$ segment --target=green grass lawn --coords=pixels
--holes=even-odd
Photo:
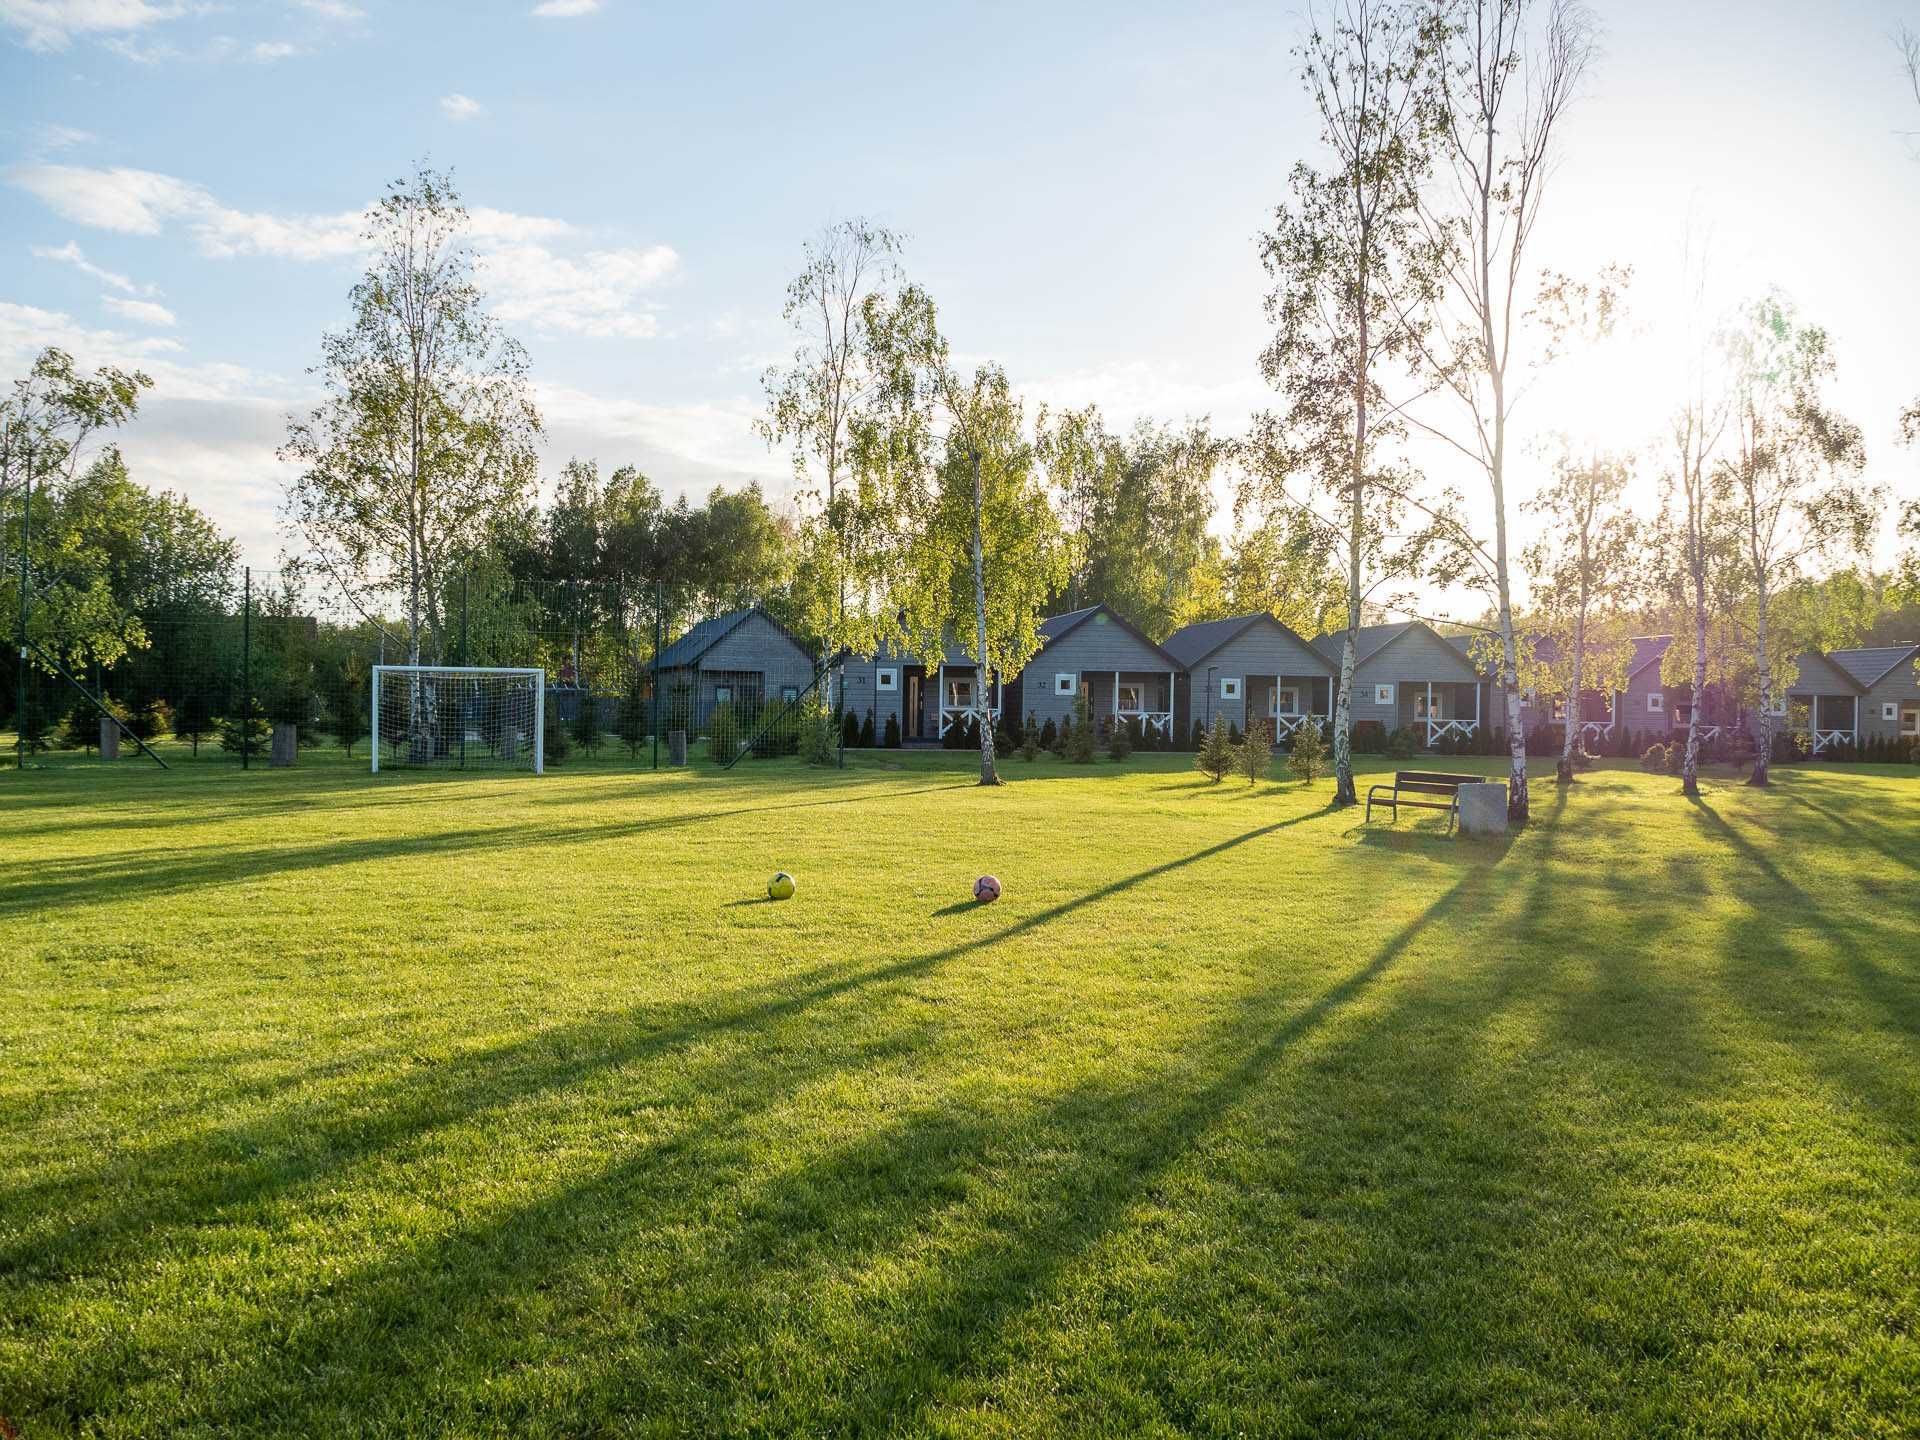
[[[1173,756],[1088,768],[1013,760],[998,792],[970,785],[967,756],[931,754],[819,773],[783,761],[665,774],[571,764],[544,777],[379,775],[323,757],[290,772],[69,761],[0,782],[0,1411],[22,1435],[679,1434],[1915,1435],[1920,1420],[1920,770],[1791,768],[1764,794],[1715,776],[1699,804],[1634,769],[1536,783],[1536,822],[1506,845],[1443,839],[1438,816],[1391,826],[1326,808],[1331,782],[1208,785]],[[968,901],[983,870],[1007,885],[991,908]],[[799,877],[794,901],[762,898],[776,868]]]

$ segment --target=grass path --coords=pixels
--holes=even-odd
[[[1443,840],[1438,818],[1370,827],[1325,806],[1330,786],[1206,784],[1169,756],[1089,769],[1014,760],[999,792],[971,786],[964,756],[929,754],[818,774],[784,761],[660,774],[572,764],[544,778],[377,776],[320,759],[291,772],[66,764],[0,785],[0,1415],[26,1434],[1154,1434],[1913,1435],[1920,1427],[1920,792],[1912,770],[1795,768],[1766,794],[1720,779],[1693,805],[1668,780],[1615,769],[1536,789],[1537,822],[1505,845]],[[991,908],[966,899],[984,870],[1008,887]],[[799,877],[793,902],[763,900],[775,868]]]

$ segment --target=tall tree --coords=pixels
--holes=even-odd
[[[1434,108],[1433,30],[1421,5],[1383,0],[1339,0],[1314,18],[1299,54],[1301,76],[1320,116],[1324,169],[1301,162],[1290,172],[1288,201],[1277,209],[1273,229],[1261,237],[1262,261],[1275,283],[1265,303],[1276,334],[1261,355],[1261,371],[1289,402],[1286,415],[1256,421],[1254,463],[1241,495],[1242,506],[1311,539],[1310,554],[1337,559],[1346,576],[1345,632],[1334,727],[1335,804],[1356,804],[1351,745],[1351,699],[1362,610],[1373,590],[1417,564],[1426,544],[1398,541],[1406,512],[1417,509],[1411,475],[1390,465],[1381,447],[1402,433],[1384,392],[1382,372],[1406,358],[1418,344],[1434,279],[1419,242],[1418,195],[1429,164],[1427,121]]]
[[[1624,688],[1633,647],[1626,633],[1624,609],[1634,590],[1639,542],[1638,528],[1623,502],[1632,472],[1631,461],[1604,452],[1576,455],[1563,445],[1554,465],[1553,480],[1527,505],[1546,521],[1542,536],[1525,554],[1533,586],[1533,624],[1548,642],[1550,676],[1566,700],[1557,778],[1564,783],[1573,779],[1575,753],[1582,735],[1582,698],[1588,687],[1612,694]]]
[[[823,658],[845,652],[869,657],[898,631],[885,595],[895,551],[894,494],[884,466],[872,466],[873,452],[863,442],[874,421],[873,406],[885,379],[877,371],[868,320],[900,284],[902,236],[869,220],[857,217],[832,225],[806,244],[802,269],[789,285],[782,316],[800,339],[790,365],[771,367],[762,376],[768,409],[756,426],[769,444],[790,446],[801,514],[796,617],[805,631],[820,638]]]
[[[1877,524],[1879,492],[1861,481],[1866,458],[1861,430],[1832,407],[1825,392],[1837,368],[1827,332],[1802,321],[1790,303],[1776,293],[1749,305],[1727,339],[1727,358],[1733,388],[1728,451],[1720,463],[1735,512],[1742,577],[1749,600],[1760,730],[1759,749],[1749,784],[1767,785],[1775,692],[1800,637],[1774,624],[1774,598],[1803,577],[1803,565],[1813,557],[1866,550]]]
[[[976,665],[971,708],[980,738],[980,784],[998,785],[990,693],[991,677],[1019,672],[1042,646],[1037,624],[1041,607],[1066,579],[1066,556],[1055,511],[1025,430],[1024,411],[998,366],[980,365],[966,378],[955,368],[932,301],[923,290],[908,284],[889,302],[868,306],[876,370],[887,377],[883,404],[868,440],[875,454],[882,454],[902,504],[906,544],[896,589],[909,644],[929,667],[938,664],[952,635]]]
[[[1898,562],[1898,575],[1902,593],[1911,599],[1920,601],[1920,498],[1904,501],[1896,523],[1899,535],[1908,543]],[[1898,31],[1897,38],[1909,87],[1916,102],[1920,104],[1920,33],[1903,24]],[[1901,440],[1909,446],[1920,444],[1920,399],[1916,399],[1900,416]]]
[[[1421,196],[1426,237],[1444,278],[1442,312],[1425,352],[1434,384],[1457,400],[1465,421],[1465,438],[1436,429],[1485,479],[1493,529],[1491,565],[1510,756],[1508,817],[1524,822],[1530,810],[1512,596],[1508,500],[1511,415],[1519,395],[1534,296],[1528,257],[1558,153],[1560,127],[1595,50],[1592,22],[1580,0],[1435,0],[1433,32],[1439,49],[1430,115],[1442,174]]]
[[[465,235],[468,217],[450,177],[421,165],[368,209],[364,236],[376,257],[350,296],[354,318],[346,330],[325,335],[318,368],[327,397],[305,417],[290,416],[281,457],[299,468],[286,487],[286,514],[297,537],[352,604],[371,617],[377,596],[398,593],[406,620],[405,648],[412,664],[445,647],[441,597],[446,574],[462,553],[482,544],[495,520],[525,504],[535,485],[540,420],[528,386],[526,354],[485,309]]]
[[[1283,513],[1264,516],[1259,523],[1238,525],[1226,559],[1226,613],[1241,614],[1264,610],[1303,636],[1311,637],[1347,624],[1348,577],[1341,573],[1313,525],[1293,523],[1294,517]]]

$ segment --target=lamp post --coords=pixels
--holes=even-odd
[[[1207,698],[1205,726],[1210,729],[1211,721],[1211,708],[1214,692],[1213,677],[1217,667],[1209,666],[1206,672],[1206,684]]]

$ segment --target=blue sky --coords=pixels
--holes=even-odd
[[[1102,402],[1116,417],[1206,415],[1234,430],[1265,400],[1254,362],[1264,335],[1254,237],[1314,132],[1288,56],[1301,28],[1296,6],[660,6],[624,0],[442,4],[372,0],[207,4],[161,0],[0,0],[0,361],[12,375],[38,344],[65,343],[87,360],[140,360],[161,384],[125,445],[141,479],[186,491],[270,564],[279,481],[271,452],[355,273],[352,215],[422,155],[452,168],[477,215],[490,291],[530,351],[550,426],[550,469],[573,453],[641,464],[671,491],[760,477],[778,491],[786,468],[751,436],[761,367],[789,347],[777,311],[802,240],[832,218],[864,212],[910,233],[909,269],[933,290],[959,352],[998,359],[1032,399]],[[1878,478],[1913,494],[1916,458],[1890,445],[1899,404],[1920,390],[1919,159],[1898,132],[1920,127],[1889,36],[1916,4],[1633,4],[1598,5],[1606,51],[1571,127],[1539,259],[1578,272],[1619,259],[1636,264],[1636,336],[1608,365],[1544,383],[1524,420],[1637,446],[1657,438],[1683,236],[1708,233],[1716,303],[1777,283],[1836,333],[1846,402],[1870,435]]]

